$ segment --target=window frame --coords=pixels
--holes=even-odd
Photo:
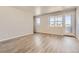
[[[49,26],[52,27],[62,27],[63,25],[63,17],[62,15],[55,15],[55,16],[49,16],[49,17],[48,21],[49,19],[48,23],[49,21]],[[59,22],[58,17],[60,17],[61,16],[61,18],[62,20],[60,21]],[[53,17],[54,20],[52,21],[51,22],[52,17]],[[61,24],[60,25],[57,23],[61,22]],[[52,22],[53,24],[54,25],[51,24]]]

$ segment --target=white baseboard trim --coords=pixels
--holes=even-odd
[[[32,33],[27,33],[29,34],[20,35],[12,37],[10,37],[5,39],[1,39],[0,42],[13,39],[16,38],[24,36],[34,34]]]

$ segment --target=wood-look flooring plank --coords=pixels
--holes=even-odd
[[[0,43],[0,53],[58,53],[56,52],[61,53],[67,53],[72,52],[73,53],[77,52],[78,54],[79,50],[79,40],[73,37],[70,37],[58,35],[44,34],[40,33],[36,33],[31,35],[25,36],[21,36],[23,37],[16,38],[9,40],[1,42]]]

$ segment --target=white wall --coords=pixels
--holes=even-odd
[[[79,37],[79,7],[77,7],[76,12],[76,35],[78,39]]]
[[[25,13],[24,11],[11,7],[0,7],[0,40],[4,40],[7,39],[5,40],[12,38],[13,38],[24,35],[33,34],[33,15],[31,11],[27,11],[27,9]]]

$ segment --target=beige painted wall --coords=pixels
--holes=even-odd
[[[76,35],[78,39],[79,37],[79,7],[77,7],[76,10]]]
[[[0,40],[4,40],[7,39],[5,40],[12,38],[13,38],[24,35],[33,34],[33,15],[31,11],[27,11],[27,9],[25,13],[24,11],[11,7],[0,7]]]

